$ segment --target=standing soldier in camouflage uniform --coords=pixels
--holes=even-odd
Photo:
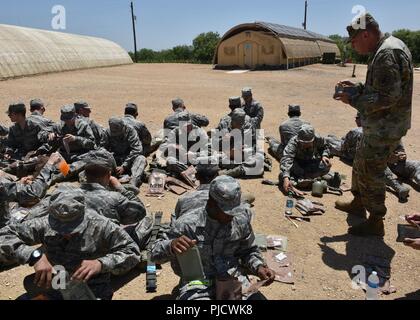
[[[100,146],[112,153],[118,166],[115,171],[116,175],[120,177],[131,173],[131,184],[136,187],[139,187],[142,183],[142,177],[147,163],[146,159],[142,154],[142,145],[134,128],[125,124],[123,120],[119,118],[111,118],[109,121],[109,128],[105,133],[105,134]]]
[[[137,133],[143,148],[143,154],[146,158],[153,152],[151,144],[152,142],[152,137],[150,132],[144,123],[137,120],[138,114],[138,108],[136,104],[132,103],[128,103],[125,108],[125,114],[123,119],[126,124],[131,126],[135,129]]]
[[[222,176],[217,178],[210,184],[209,199],[206,206],[186,214],[177,220],[165,237],[156,241],[152,248],[152,260],[160,264],[170,261],[174,272],[181,277],[179,289],[179,300],[214,300],[216,296],[215,289],[217,280],[229,276],[237,277],[245,289],[250,283],[242,268],[246,269],[263,280],[268,280],[267,286],[273,282],[275,274],[265,263],[261,253],[255,243],[255,236],[251,226],[251,215],[249,210],[241,210],[241,192],[239,183],[231,177]],[[197,245],[200,254],[206,279],[199,279],[190,283],[184,280],[176,256]]]
[[[28,118],[38,123],[46,130],[52,131],[55,124],[52,120],[49,119],[44,116],[45,110],[46,112],[45,106],[43,101],[39,99],[34,99],[30,101],[30,110],[31,114]]]
[[[253,99],[252,89],[250,88],[244,88],[242,91],[242,97],[244,100],[242,107],[245,111],[247,115],[251,118],[251,122],[255,129],[261,129],[261,125],[264,117],[264,110],[261,104],[257,101]]]
[[[8,137],[6,144],[5,156],[6,160],[13,158],[17,160],[24,159],[28,154],[37,155],[45,152],[45,147],[41,141],[40,135],[43,131],[43,127],[39,123],[27,118],[26,117],[26,108],[24,104],[19,102],[9,105],[8,114],[11,120],[14,124],[9,130]]]
[[[257,150],[257,140],[256,131],[251,122],[246,122],[247,117],[245,111],[241,108],[237,108],[232,113],[231,121],[230,125],[217,136],[212,138],[215,141],[212,141],[214,150],[220,150],[220,142],[223,148],[223,141],[229,141],[230,149],[226,150],[221,150],[220,156],[220,166],[223,171],[219,174],[226,175],[236,178],[240,178],[248,176],[262,176],[264,173],[264,156],[263,151]],[[240,159],[235,159],[235,156],[240,156]]]
[[[300,118],[301,116],[301,107],[298,105],[289,105],[288,110],[288,115],[290,119],[282,123],[279,127],[279,131],[281,142],[273,138],[268,138],[269,147],[269,151],[272,156],[276,159],[280,161],[282,157],[284,150],[291,139],[296,136],[303,125],[308,123]]]
[[[178,118],[179,113],[188,111],[187,110],[183,100],[179,98],[172,100],[172,108],[174,113],[166,118],[163,125],[164,129],[169,130],[173,130],[179,127],[179,123],[180,121]],[[202,115],[191,113],[190,114],[191,120],[194,125],[201,128],[202,127],[206,127],[209,125],[209,121],[207,117]]]
[[[53,172],[55,168],[54,167],[61,158],[59,154],[55,153],[50,156],[50,158],[39,174],[34,180],[27,184],[20,182],[13,182],[1,176],[4,174],[0,169],[0,228],[6,225],[10,219],[9,212],[9,202],[17,202],[24,207],[29,207],[34,205],[40,201],[45,195],[50,185]]]
[[[110,282],[110,275],[121,275],[129,271],[139,263],[139,249],[127,233],[114,223],[90,210],[85,208],[85,197],[83,191],[76,189],[75,190],[57,191],[50,197],[49,214],[50,215],[4,228],[0,230],[0,257],[15,258],[16,262],[33,266],[35,270],[35,284],[46,289],[47,296],[57,297],[58,292],[51,290],[53,266],[63,266],[73,280],[86,282],[96,297],[104,300],[111,299],[113,294]],[[33,246],[42,244],[42,248],[34,250]]]
[[[84,101],[80,101],[75,103],[74,104],[75,110],[77,114],[79,119],[86,121],[89,125],[92,131],[95,138],[95,143],[98,147],[99,146],[102,140],[105,131],[103,127],[95,122],[94,120],[90,119],[91,109],[90,105],[86,102]]]
[[[218,126],[216,129],[221,131],[222,130],[226,129],[231,125],[232,117],[233,112],[235,109],[242,108],[241,100],[240,97],[231,97],[229,100],[229,107],[231,111],[228,115],[224,116],[220,121]],[[251,122],[251,118],[247,115],[246,118],[246,122]]]
[[[352,191],[355,198],[350,202],[344,202],[340,201],[336,203],[338,209],[364,217],[366,216],[366,209],[370,214],[368,221],[349,229],[350,234],[362,236],[381,236],[385,235],[383,220],[387,212],[385,204],[385,171],[389,157],[396,148],[401,138],[405,136],[411,127],[413,83],[413,66],[411,53],[405,44],[400,40],[392,36],[382,34],[378,24],[372,16],[368,13],[360,17],[360,25],[351,25],[347,27],[353,48],[360,54],[366,55],[370,54],[366,84],[355,84],[348,81],[338,83],[339,87],[349,87],[358,93],[350,94],[345,91],[335,97],[341,101],[354,107],[361,115],[363,130],[363,138],[357,151],[353,169]]]
[[[57,143],[57,139],[59,139],[59,147],[58,149],[68,163],[72,163],[78,161],[82,155],[96,148],[95,142],[95,138],[89,124],[85,121],[78,119],[73,105],[69,105],[61,107],[61,119],[62,123],[55,126],[52,133],[44,132],[44,135],[47,135],[50,142],[50,144]],[[66,147],[67,144],[68,150]]]
[[[297,136],[293,137],[285,148],[283,156],[281,160],[281,166],[280,181],[283,181],[283,187],[285,192],[289,192],[293,187],[292,180],[309,179],[314,179],[326,175],[330,170],[331,166],[329,148],[324,138],[316,135],[313,126],[304,124],[300,130]]]

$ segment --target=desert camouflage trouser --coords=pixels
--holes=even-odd
[[[392,140],[386,140],[382,138],[368,136],[364,135],[360,143],[357,148],[356,154],[353,166],[352,183],[352,193],[356,196],[360,196],[364,207],[369,213],[382,217],[386,215],[387,211],[385,204],[386,187],[385,172],[388,164],[388,160],[391,154],[397,147],[400,139]]]

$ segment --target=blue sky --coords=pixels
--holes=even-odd
[[[300,27],[303,21],[304,0],[243,0],[239,1],[215,0],[210,1],[190,0],[134,0],[137,18],[138,42],[141,48],[163,49],[182,44],[191,44],[193,38],[201,32],[216,31],[222,34],[235,25],[246,22],[265,21]],[[63,5],[66,9],[67,28],[65,32],[102,37],[115,41],[128,50],[133,50],[130,9],[130,0],[13,0],[15,1],[0,1],[0,23],[24,26],[51,30],[51,21],[53,17],[51,10],[54,5]],[[338,33],[344,35],[346,26],[353,18],[352,9],[354,5],[363,5],[378,19],[384,32],[402,28],[420,30],[420,0],[401,0],[397,2],[389,0],[344,1],[332,0],[309,0],[308,30],[327,35]]]

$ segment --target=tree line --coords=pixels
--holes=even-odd
[[[150,49],[142,49],[137,52],[137,58],[139,63],[191,63],[212,64],[215,50],[221,38],[218,32],[208,32],[206,33],[202,33],[194,39],[192,45],[181,45],[165,50],[157,51]],[[134,53],[130,51],[130,55],[134,62]]]
[[[414,63],[418,66],[420,63],[420,31],[413,31],[405,29],[393,31],[392,35],[402,40],[409,48],[412,54]],[[359,63],[366,64],[368,60],[368,57],[359,55],[354,49],[352,49],[350,44],[346,44],[347,38],[339,35],[331,35],[329,38],[335,41],[340,50],[342,56],[341,58],[345,61],[350,61],[354,63]]]
[[[207,32],[199,35],[194,39],[192,45],[180,45],[169,49],[158,51],[150,49],[142,49],[137,52],[138,63],[191,63],[212,64],[214,53],[221,38],[218,32]],[[420,31],[413,31],[406,29],[401,29],[393,32],[392,34],[406,43],[412,53],[415,64],[420,65]],[[358,54],[352,49],[350,44],[346,44],[347,38],[336,34],[328,37],[335,41],[340,50],[342,60],[357,63],[367,64],[368,56],[362,56]],[[134,53],[130,51],[130,55],[134,62]]]

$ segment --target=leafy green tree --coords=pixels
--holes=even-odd
[[[208,33],[203,33],[197,36],[193,41],[193,55],[195,60],[200,63],[212,63],[215,50],[220,40],[220,35],[216,32],[206,32]]]
[[[173,53],[173,55],[176,61],[185,62],[193,62],[194,59],[193,54],[193,47],[185,45],[181,45],[183,46],[177,46],[172,49]]]

